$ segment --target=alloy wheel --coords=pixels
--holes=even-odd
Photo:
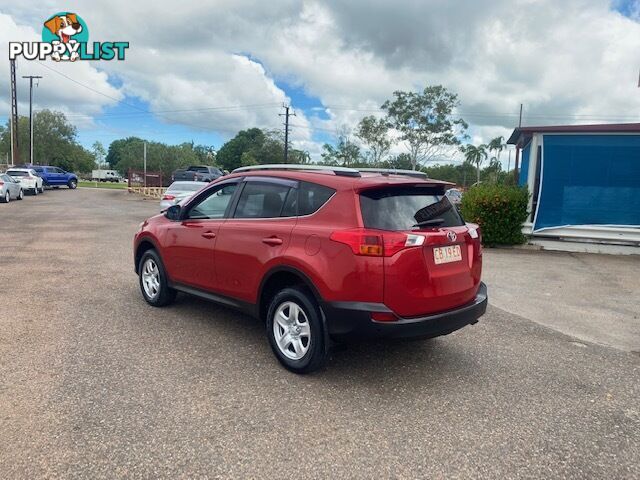
[[[142,269],[142,282],[145,293],[147,297],[153,300],[157,297],[160,291],[160,274],[158,266],[153,258],[148,258],[144,263]]]
[[[309,349],[311,338],[311,328],[307,316],[301,306],[292,301],[285,301],[277,309],[274,315],[273,322],[273,332],[276,345],[281,353],[286,357],[292,360],[299,360],[303,358]]]

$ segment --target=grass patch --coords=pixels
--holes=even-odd
[[[98,182],[88,181],[79,181],[78,184],[79,187],[93,188],[114,189],[127,189],[127,184],[125,183]]]

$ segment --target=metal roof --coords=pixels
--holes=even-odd
[[[507,141],[508,144],[521,145],[525,143],[535,133],[640,133],[640,123],[625,123],[623,124],[601,124],[579,125],[543,126],[536,126],[520,127],[515,129]]]

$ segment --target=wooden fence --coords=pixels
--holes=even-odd
[[[160,199],[165,191],[165,187],[155,187],[133,186],[129,186],[128,189],[129,192],[139,194],[151,198]]]

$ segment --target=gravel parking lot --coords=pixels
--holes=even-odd
[[[160,310],[147,306],[140,296],[132,264],[131,239],[140,221],[157,211],[157,201],[145,201],[121,191],[60,189],[0,207],[0,278],[2,305],[0,320],[0,478],[70,477],[89,478],[188,478],[199,477],[278,478],[395,477],[476,478],[639,478],[640,470],[640,357],[629,350],[591,343],[491,305],[479,323],[446,337],[427,341],[363,344],[335,352],[326,369],[311,376],[295,376],[278,366],[258,322],[224,308],[182,295],[172,307]],[[553,326],[553,309],[562,310],[563,294],[546,296],[549,306],[546,325]],[[493,283],[499,284],[501,270],[487,264]],[[487,254],[484,262],[500,262],[499,255]]]

